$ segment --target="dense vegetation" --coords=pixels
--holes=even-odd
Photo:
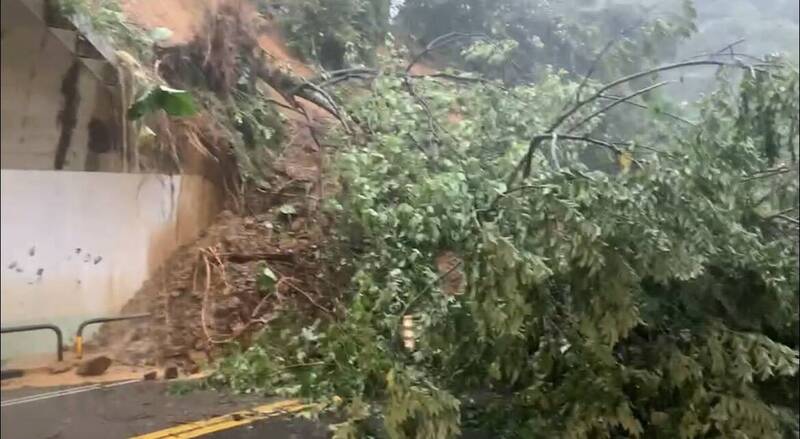
[[[449,438],[474,427],[507,438],[798,438],[798,367],[800,292],[798,285],[798,67],[794,60],[776,56],[753,58],[726,50],[675,62],[674,58],[697,27],[695,10],[689,2],[643,7],[628,3],[528,0],[405,0],[392,22],[388,0],[303,0],[273,12],[300,53],[330,70],[316,82],[338,105],[348,128],[333,128],[325,141],[336,144],[333,166],[343,189],[325,208],[336,220],[341,245],[332,245],[326,259],[354,269],[341,310],[314,323],[288,313],[272,323],[255,343],[223,360],[211,382],[238,390],[307,397],[336,418],[335,437]],[[664,81],[663,75],[698,71],[715,72],[715,91],[692,103],[677,103],[666,90],[680,90],[681,82]],[[401,328],[405,316],[414,316],[416,341],[411,349],[404,346]],[[433,261],[445,251],[458,255],[459,263],[443,274]],[[443,68],[437,74],[412,74],[411,66],[422,60]],[[442,282],[455,272],[463,280],[454,295]],[[271,135],[251,138],[248,147],[255,152]],[[257,122],[242,105],[236,118]],[[247,102],[267,115],[266,101]]]
[[[381,0],[311,0],[299,2],[288,2],[282,15],[283,27],[292,47],[308,59],[317,60],[326,68],[337,69],[362,61],[370,61],[374,59],[374,51],[383,41],[389,22],[389,2]],[[267,7],[272,2],[261,2]]]
[[[224,361],[214,381],[242,390],[308,396],[342,417],[335,437],[446,438],[473,427],[491,431],[494,437],[545,438],[645,437],[649,438],[798,437],[798,302],[797,239],[798,69],[783,59],[746,60],[709,56],[637,76],[673,54],[677,43],[693,31],[694,10],[687,4],[655,19],[643,8],[606,9],[569,16],[567,3],[508,0],[501,2],[408,0],[398,14],[406,32],[459,71],[423,77],[409,75],[409,50],[390,40],[365,92],[343,80],[334,91],[359,133],[330,135],[342,139],[335,165],[345,191],[328,206],[338,219],[342,240],[359,242],[354,255],[339,255],[357,270],[347,290],[347,306],[338,316],[299,327],[294,315],[266,330],[260,342]],[[716,91],[687,109],[659,94],[658,71],[718,68]],[[464,294],[447,295],[433,261],[444,250],[460,255]],[[400,327],[404,316],[415,316],[416,347],[404,350]],[[613,34],[631,23],[632,31],[619,39]]]

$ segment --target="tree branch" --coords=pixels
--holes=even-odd
[[[315,83],[320,87],[324,87],[332,85],[351,79],[357,79],[368,80],[372,79],[379,74],[379,70],[368,68],[351,68],[332,71],[308,81],[308,82]]]
[[[700,60],[696,61],[687,61],[664,65],[622,77],[603,86],[589,97],[574,104],[571,108],[560,115],[548,128],[544,133],[548,134],[552,133],[566,120],[577,112],[584,106],[597,99],[610,89],[622,84],[657,73],[672,70],[697,66],[733,66],[748,69],[752,69],[757,66],[751,66],[738,62],[734,63],[716,60]],[[521,161],[512,172],[507,182],[509,187],[519,173],[520,168],[524,168],[523,175],[526,179],[530,174],[532,161],[532,154],[538,146],[543,140],[542,138],[534,138],[531,141],[527,152]]]
[[[672,113],[661,110],[658,110],[657,112],[664,115],[669,117],[675,120],[694,127],[699,126],[695,123]],[[647,110],[651,110],[651,108],[645,105],[638,103],[630,101],[624,101],[625,104],[633,106],[642,109]],[[622,97],[611,95],[602,95],[598,98],[609,100],[621,100]]]
[[[786,215],[781,214],[776,216],[775,215],[775,219],[780,219],[791,223],[795,225],[800,225],[800,219],[796,218],[792,218]]]
[[[582,108],[582,107],[596,99],[605,92],[619,85],[644,77],[661,72],[689,67],[700,66],[728,66],[747,67],[739,63],[733,63],[715,60],[698,60],[696,61],[687,61],[665,65],[636,73],[620,78],[603,86],[589,97],[578,102],[569,110],[565,112],[552,123],[546,132],[551,132],[560,126],[563,122]]]
[[[278,69],[269,68],[265,63],[259,63],[255,72],[256,76],[268,84],[274,89],[290,104],[297,108],[296,97],[300,97],[318,106],[336,118],[343,126],[347,132],[350,132],[340,110],[333,99],[323,90],[318,86],[310,82],[304,80],[300,81],[282,72]]]
[[[399,314],[400,319],[401,318],[406,315],[414,304],[426,293],[434,286],[448,276],[453,272],[458,269],[463,265],[463,261],[459,261],[445,272],[439,275],[436,279],[431,282],[422,290],[410,300],[406,304],[403,309]]]
[[[440,73],[426,74],[409,74],[408,76],[412,78],[437,78],[446,79],[458,82],[464,82],[487,83],[491,83],[492,81],[488,79],[480,77],[475,77],[459,75],[445,73],[439,72]]]
[[[687,58],[687,60],[694,60],[702,58],[731,57],[734,61],[738,58],[742,58],[747,59],[754,61],[763,62],[764,60],[758,57],[749,54],[737,52],[731,52],[727,53],[708,53],[697,55]]]
[[[579,102],[580,100],[581,93],[588,83],[589,80],[593,74],[596,69],[599,62],[602,58],[624,34],[624,30],[623,33],[621,33],[616,37],[608,41],[601,51],[597,55],[594,59],[582,81],[579,85],[578,89],[576,90],[574,102]],[[564,109],[566,111],[566,105]]]
[[[275,261],[285,261],[290,262],[294,260],[294,254],[288,253],[268,253],[219,253],[218,256],[233,263],[244,263],[254,261],[272,260]]]
[[[325,307],[320,304],[307,292],[300,288],[294,283],[292,281],[296,279],[290,277],[282,278],[282,280],[285,279],[285,282],[289,287],[298,292],[302,295],[313,305],[317,308],[330,315],[334,315],[333,311]]]
[[[627,33],[643,24],[645,20],[641,19],[635,24],[624,29],[618,34],[614,38],[610,39],[593,60],[587,72],[579,86],[576,92],[574,102],[579,102],[581,93],[594,73],[600,61],[607,53],[621,38],[625,37]],[[646,17],[654,7],[649,7],[644,14]]]
[[[557,135],[557,140],[561,140],[576,141],[582,142],[606,148],[610,150],[616,154],[622,154],[622,150],[620,150],[617,146],[610,142],[592,138],[587,136],[580,136],[565,134]],[[546,138],[550,138],[554,136],[551,134],[546,136]]]
[[[765,216],[764,219],[767,220],[781,217],[788,213],[790,213],[799,209],[796,207],[791,207],[782,210],[770,215]]]
[[[727,45],[721,49],[716,52],[716,54],[721,54],[727,51],[731,51],[732,54],[732,51],[733,47],[734,47],[745,42],[747,40],[743,38],[740,39],[735,41]]]
[[[413,58],[406,68],[404,73],[408,74],[415,64],[416,64],[426,55],[432,51],[460,40],[477,38],[482,39],[488,38],[487,35],[479,33],[472,33],[452,32],[440,36],[429,42],[425,49]]]
[[[302,113],[295,107],[288,105],[282,103],[274,99],[269,98],[264,100],[266,101],[264,102],[268,102],[285,109],[298,113],[302,115]]]
[[[417,94],[409,78],[407,76],[404,80],[404,84],[409,94],[421,107],[425,113],[428,120],[429,128],[433,137],[436,138],[437,142],[441,144],[441,140],[438,137],[438,126],[427,102],[424,98]],[[430,155],[427,156],[430,158]]]
[[[597,110],[588,116],[571,126],[567,131],[568,133],[573,131],[599,115],[604,113],[616,106],[629,100],[655,89],[677,81],[662,81],[623,97]]]
[[[566,134],[561,134],[547,133],[534,136],[530,141],[529,151],[535,151],[543,141],[555,137],[557,141],[561,140],[578,141],[606,148],[619,155],[623,152],[613,143],[585,136],[581,136]],[[524,159],[518,163],[506,183],[508,190],[512,190],[510,188],[520,171],[524,168],[523,175],[523,179],[528,178],[530,174],[530,166],[532,159],[532,153],[527,155]],[[639,162],[634,161],[637,165],[641,166]]]
[[[347,133],[351,132],[349,127],[344,119],[343,114],[331,96],[317,85],[307,81],[300,85],[296,91],[291,94],[308,100],[313,103],[320,106],[325,109],[339,121]],[[310,89],[323,98],[327,105],[321,105],[321,101],[312,94],[302,92],[306,88]]]
[[[791,172],[793,170],[785,166],[781,166],[777,167],[756,172],[745,177],[741,180],[745,182],[764,178],[767,178]]]

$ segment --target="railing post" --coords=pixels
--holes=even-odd
[[[141,319],[150,317],[149,312],[144,314],[139,314],[124,316],[95,318],[84,321],[78,327],[75,338],[75,354],[78,359],[82,358],[83,352],[83,338],[82,333],[86,326],[93,324],[103,323],[126,320]]]

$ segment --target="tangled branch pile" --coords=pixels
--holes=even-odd
[[[342,146],[334,162],[345,191],[332,206],[342,236],[357,235],[362,245],[352,264],[358,268],[347,289],[346,315],[304,324],[289,314],[268,327],[255,345],[224,361],[212,381],[239,389],[309,397],[342,417],[335,437],[378,436],[432,438],[455,437],[464,428],[479,427],[499,437],[664,437],[782,437],[797,434],[798,290],[796,232],[796,216],[798,68],[775,59],[747,67],[740,61],[713,57],[648,68],[602,84],[546,71],[536,83],[515,86],[461,73],[415,76],[396,54],[368,79],[363,68],[334,73],[324,81],[340,86],[338,95],[359,133]],[[654,93],[667,83],[642,82],[663,71],[706,66],[723,69],[718,91],[697,104],[697,121],[627,102]],[[434,260],[443,251],[453,251],[463,260],[464,294],[447,294]],[[642,135],[620,139],[624,121],[609,116],[622,108],[647,112],[637,129]],[[401,325],[407,315],[415,318],[414,350],[404,348]],[[354,93],[347,81],[353,77],[370,81],[369,93]],[[746,73],[737,87],[724,76],[743,67]]]
[[[260,343],[223,363],[216,380],[241,390],[260,390],[312,397],[348,417],[337,429],[338,437],[360,437],[376,415],[391,437],[450,438],[468,421],[507,437],[736,437],[778,437],[796,430],[798,346],[798,296],[796,219],[784,215],[797,210],[797,130],[797,69],[787,67],[746,76],[740,88],[725,87],[702,103],[702,122],[696,126],[676,127],[679,122],[651,123],[657,146],[614,140],[585,126],[576,133],[561,129],[603,113],[598,99],[589,99],[585,109],[570,103],[578,86],[555,74],[540,83],[508,89],[493,83],[459,84],[458,93],[440,79],[419,80],[413,93],[395,73],[380,74],[372,84],[372,93],[347,105],[366,133],[364,142],[342,152],[337,161],[346,192],[335,210],[362,235],[365,246],[355,261],[346,316],[287,332],[291,319],[266,330]],[[463,257],[466,294],[445,295],[434,264],[435,256],[445,248]],[[621,168],[612,174],[593,170],[578,159],[586,148],[604,148]],[[400,323],[407,314],[416,318],[416,350],[406,353],[400,339]],[[747,113],[757,107],[767,122],[753,124]],[[597,96],[603,87],[586,92]]]

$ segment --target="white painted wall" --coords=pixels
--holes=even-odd
[[[63,170],[54,170],[56,149],[62,127],[57,120],[64,106],[63,78],[76,59],[72,51],[74,34],[48,28],[26,4],[43,4],[40,0],[0,0],[2,29],[0,103],[2,129],[0,133],[0,231],[0,323],[5,326],[52,322],[62,328],[68,344],[80,322],[90,318],[119,314],[123,305],[178,246],[191,240],[211,222],[218,209],[218,190],[203,177],[122,173],[122,153],[113,147],[119,132],[113,127],[116,116],[113,89],[105,85],[83,63],[75,84],[79,100],[76,109],[77,119]],[[2,358],[54,351],[54,336],[47,332],[2,334]],[[109,152],[95,153],[89,152],[89,123],[93,118],[109,122]],[[202,171],[204,162],[194,163]],[[93,325],[85,335],[98,328]]]
[[[48,322],[60,326],[65,333],[66,342],[73,337],[79,323],[89,318],[118,314],[121,308],[174,249],[193,238],[209,224],[217,209],[213,186],[201,177],[87,172],[1,170],[0,237],[0,294],[3,326]],[[2,335],[2,355],[4,359],[24,353],[53,352],[55,343],[51,332]]]

